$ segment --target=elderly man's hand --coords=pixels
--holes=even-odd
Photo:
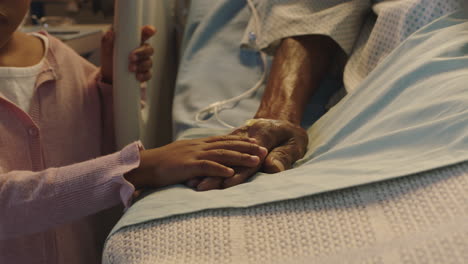
[[[228,179],[217,177],[212,177],[190,181],[188,185],[202,191],[225,188],[231,187],[245,182],[249,178],[261,169],[265,173],[276,173],[291,168],[294,163],[305,155],[308,143],[308,137],[306,131],[302,128],[289,122],[285,121],[266,119],[251,119],[246,125],[239,128],[230,134],[234,135],[245,136],[257,139],[258,144],[270,150],[267,156],[262,158],[262,162],[259,166],[252,168],[235,168],[236,172],[234,176]]]
[[[283,39],[275,54],[265,90],[258,110],[255,115],[256,119],[251,120],[231,134],[249,136],[256,139],[260,145],[266,147],[270,153],[262,161],[262,165],[255,168],[237,168],[233,177],[227,179],[217,178],[206,178],[202,180],[191,180],[188,185],[199,190],[207,190],[231,187],[242,183],[262,168],[263,172],[272,173],[291,168],[296,161],[304,156],[308,143],[308,137],[304,129],[297,125],[301,122],[304,111],[310,99],[318,88],[321,82],[329,70],[333,60],[339,53],[344,54],[338,44],[328,36],[318,35],[306,35]]]

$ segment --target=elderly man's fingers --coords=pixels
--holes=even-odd
[[[224,180],[222,187],[224,188],[228,188],[241,184],[245,182],[258,171],[258,167],[254,168],[240,168],[236,170],[236,174],[235,175]]]
[[[223,181],[224,179],[220,177],[207,177],[198,184],[197,189],[199,191],[206,191],[216,189],[221,189],[223,184]]]
[[[263,146],[270,150],[275,147],[283,143],[293,136],[294,131],[297,129],[288,123],[276,120],[270,120],[258,119],[258,120],[248,125],[241,127],[237,129],[230,134],[239,135],[246,135],[257,139],[259,145]]]
[[[269,154],[265,160],[263,164],[263,171],[267,173],[275,173],[283,171],[291,168],[293,163],[300,158],[297,155],[298,152],[297,147],[290,145],[284,145],[286,146],[281,146],[272,150]]]
[[[249,136],[247,137],[255,138],[258,144],[268,149],[269,149],[276,144],[277,144],[277,133],[271,133],[270,126],[267,124],[264,125],[263,123],[261,124],[257,124],[254,126],[247,127],[243,127],[239,128],[233,132],[231,133],[234,135]]]
[[[290,169],[295,162],[300,159],[305,155],[307,141],[304,139],[291,138],[287,143],[272,150],[268,155],[265,160],[263,164],[263,171],[267,173],[275,173]]]

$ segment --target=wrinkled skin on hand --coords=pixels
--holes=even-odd
[[[235,168],[235,176],[226,179],[219,177],[210,177],[202,179],[194,179],[188,182],[187,185],[201,191],[216,189],[227,188],[243,183],[257,172],[262,171],[268,173],[277,173],[291,168],[294,163],[305,155],[308,143],[308,137],[306,131],[301,127],[286,121],[266,119],[252,119],[244,126],[240,127],[230,134],[235,135],[248,137],[256,139],[258,144],[268,149],[269,153],[261,162],[258,166],[249,168],[241,167]]]

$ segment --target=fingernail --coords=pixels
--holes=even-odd
[[[253,138],[249,138],[249,141],[253,143],[257,143],[257,139]]]
[[[268,152],[268,149],[264,147],[260,147],[260,150],[265,154],[269,153]]]
[[[234,175],[235,172],[234,169],[230,168],[227,169],[229,170],[227,170],[231,176]]]
[[[248,158],[252,161],[257,162],[261,159],[259,157],[255,156],[250,156],[250,158]]]
[[[273,160],[273,164],[277,167],[279,171],[283,171],[285,170],[285,166],[278,160]]]

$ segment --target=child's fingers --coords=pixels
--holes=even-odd
[[[105,32],[101,40],[101,45],[103,52],[109,53],[112,54],[113,50],[113,46],[114,42],[115,34],[112,30],[109,30]]]
[[[155,35],[157,31],[156,28],[150,25],[145,25],[144,27],[143,25],[141,32],[142,32],[141,37],[141,42],[143,43],[145,42],[154,35]]]
[[[220,164],[213,161],[205,160],[201,160],[199,161],[193,162],[192,164],[187,166],[187,170],[191,170],[191,176],[190,178],[207,176],[208,177],[213,177],[217,176],[222,177],[229,177],[233,176],[235,172],[234,171],[233,169]]]
[[[257,142],[257,140],[253,138],[251,138],[244,136],[229,135],[225,135],[223,136],[215,136],[202,139],[201,140],[206,143],[211,143],[221,141],[243,141],[255,143]]]
[[[144,43],[141,47],[139,47],[132,51],[129,58],[131,62],[136,62],[150,58],[154,53],[154,48],[148,44]]]
[[[244,167],[253,167],[258,166],[260,162],[260,158],[257,156],[241,153],[236,151],[232,151],[223,149],[218,149],[216,150],[212,150],[203,152],[199,155],[199,159],[207,160],[212,161],[231,167],[235,166]]]
[[[148,72],[144,73],[137,73],[136,75],[136,79],[140,82],[144,82],[148,81],[152,78],[152,74],[151,72]]]
[[[136,63],[132,62],[129,66],[129,70],[132,72],[145,73],[151,70],[153,65],[153,64],[152,60],[147,59],[149,60],[140,61]]]
[[[223,185],[224,178],[218,177],[210,177],[202,180],[196,187],[197,190],[200,191],[206,191],[216,189],[221,189]]]
[[[220,142],[209,143],[205,149],[205,150],[209,150],[222,149],[240,152],[240,153],[244,153],[254,155],[263,158],[268,154],[268,150],[265,148],[259,145],[253,143],[241,141],[218,141]]]

